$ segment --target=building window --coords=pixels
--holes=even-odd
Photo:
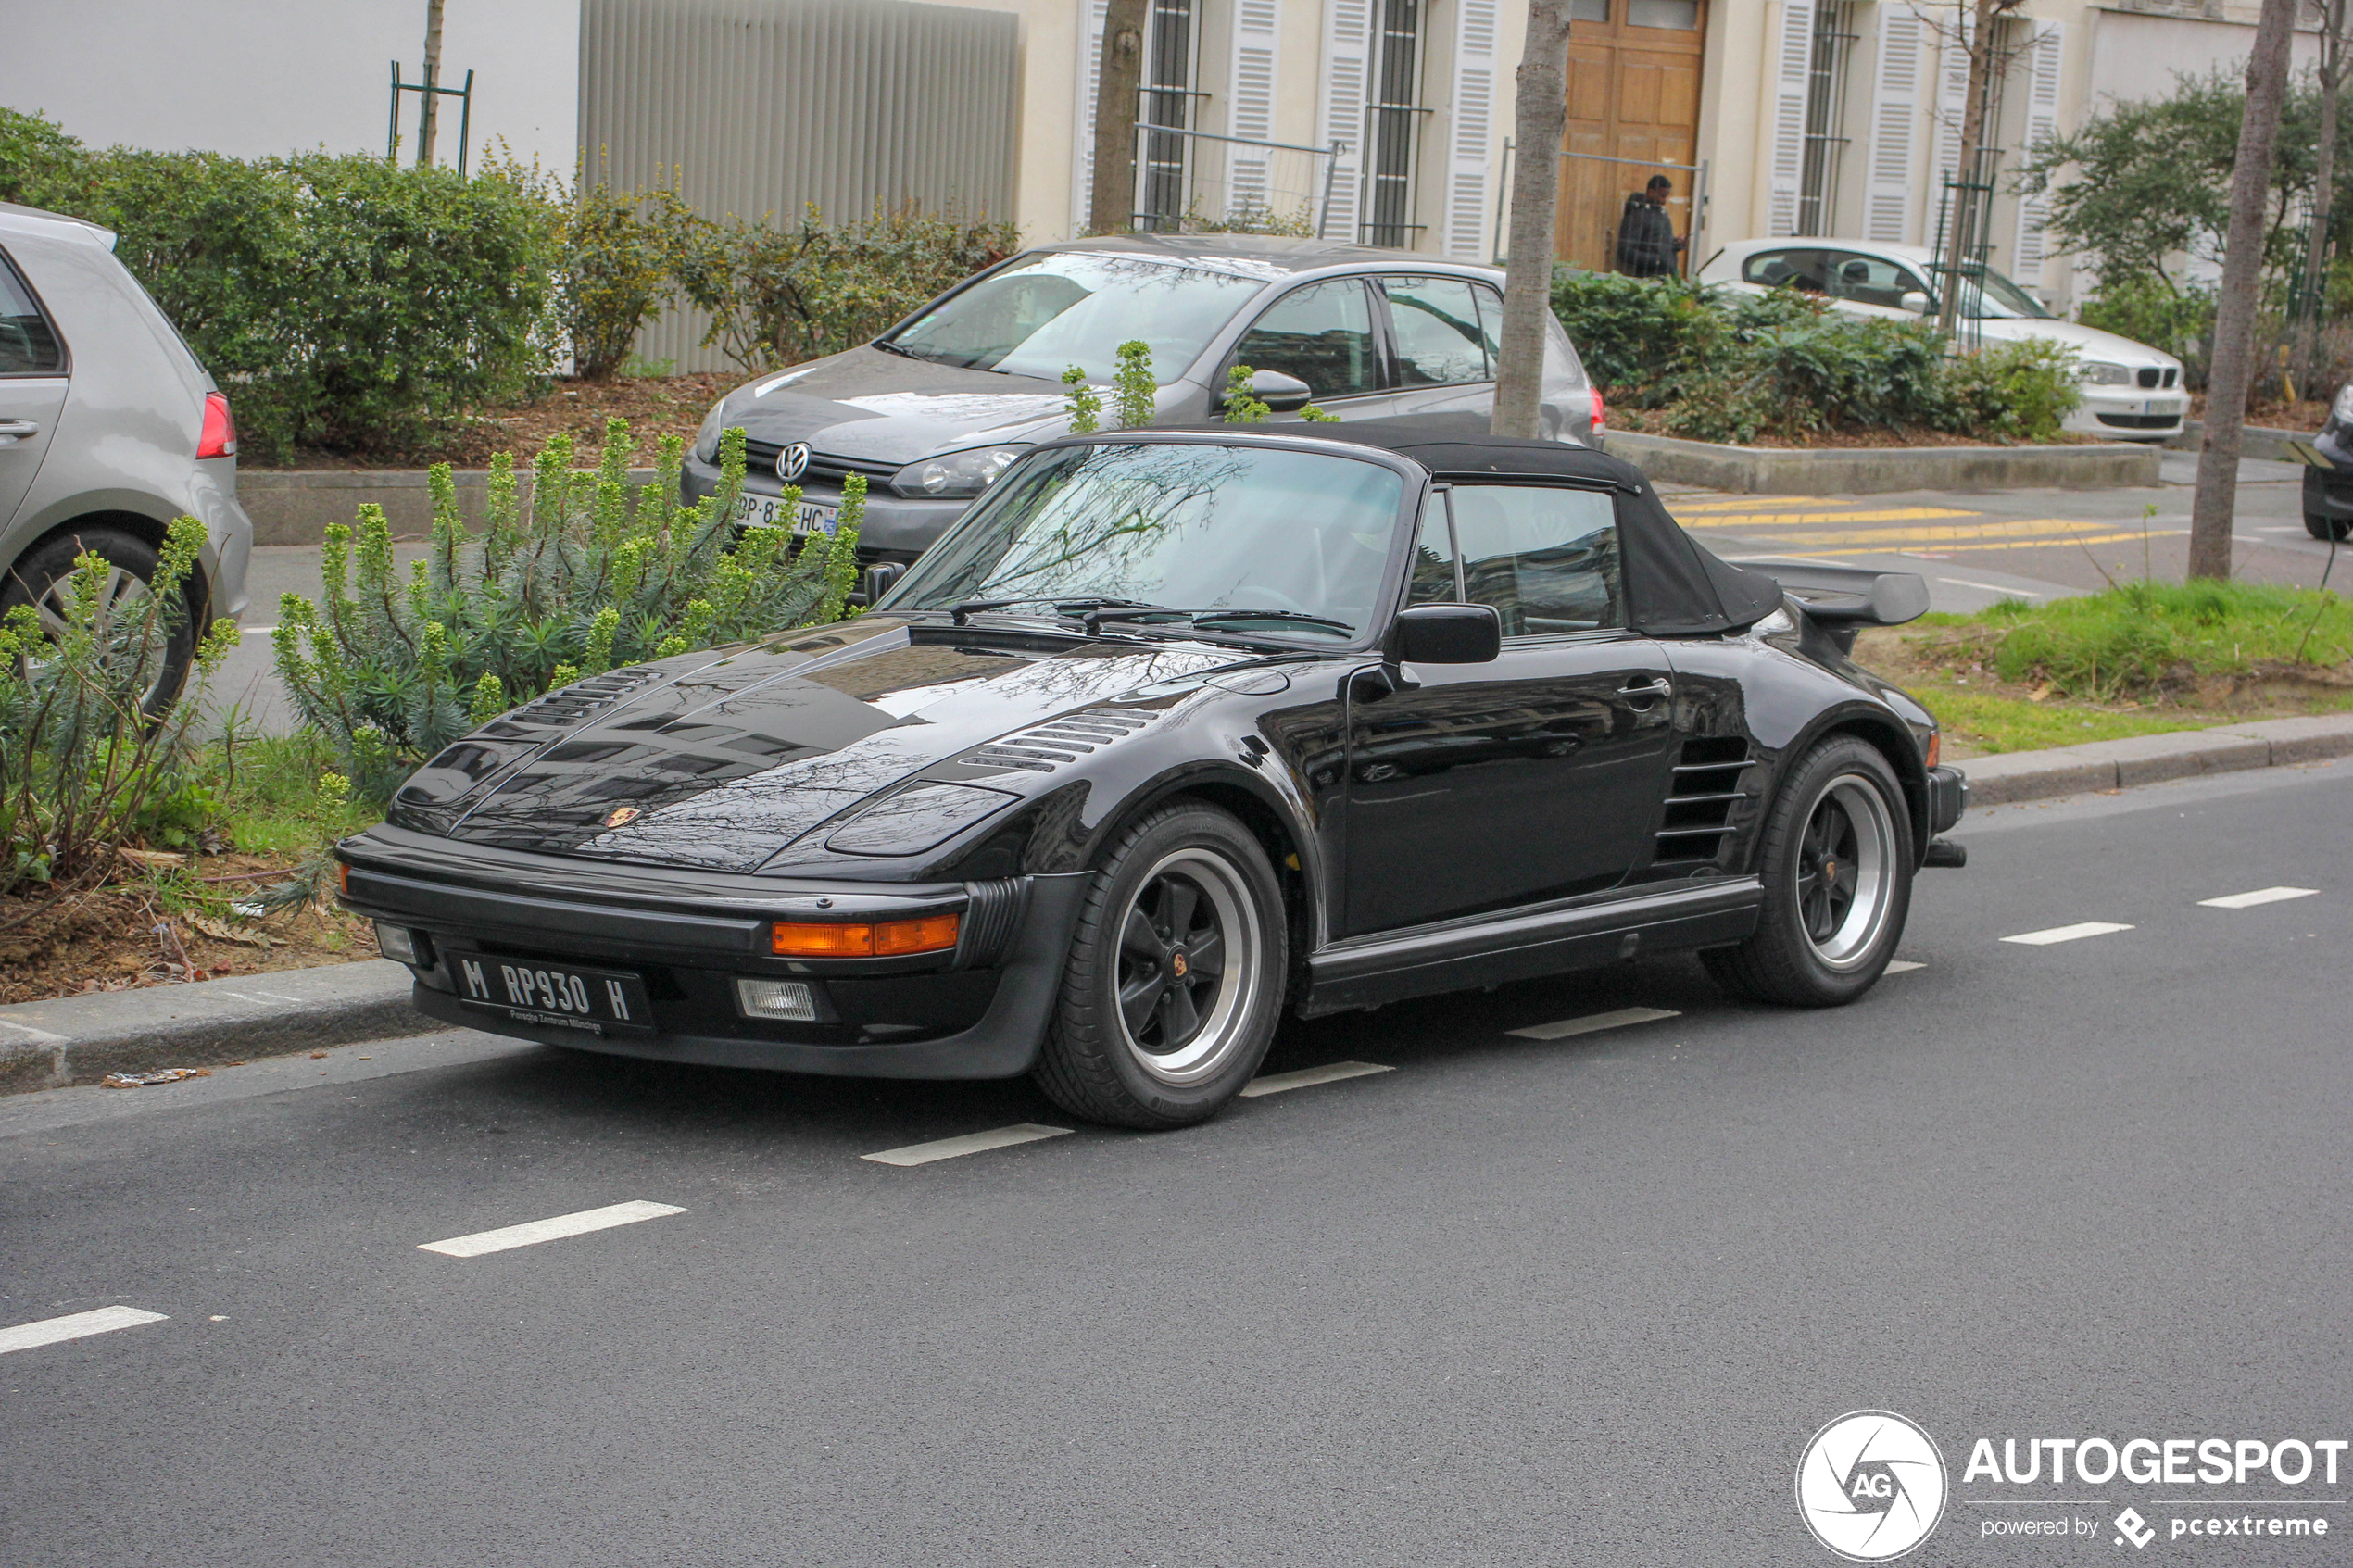
[[[1410,248],[1420,225],[1412,222],[1413,156],[1423,111],[1416,102],[1421,62],[1420,30],[1426,0],[1378,0],[1374,69],[1375,98],[1366,109],[1365,164],[1369,200],[1362,237],[1365,243]]]
[[[1841,165],[1849,140],[1843,133],[1850,62],[1856,39],[1855,26],[1856,0],[1818,0],[1813,29],[1800,187],[1794,232],[1803,235],[1828,235],[1834,232]]]
[[[1196,40],[1195,0],[1152,0],[1147,28],[1148,37],[1139,118],[1141,123],[1181,131],[1191,130]],[[1138,229],[1147,232],[1176,232],[1187,210],[1188,172],[1194,137],[1150,131],[1142,132],[1139,146]]]

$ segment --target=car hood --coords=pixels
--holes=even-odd
[[[756,646],[612,672],[532,702],[450,746],[397,791],[389,818],[394,825],[504,848],[734,872],[753,872],[798,838],[830,834],[865,801],[924,771],[1004,795],[1003,801],[959,797],[956,809],[1011,806],[1033,772],[958,759],[1014,731],[1108,704],[1164,709],[1203,672],[1259,659],[1209,645],[1036,641],[878,617]]]
[[[2133,367],[2150,366],[2180,366],[2178,359],[2158,349],[2102,330],[2064,320],[2015,318],[1983,318],[1975,322],[1981,340],[2010,342],[2036,339],[2057,342],[2076,350],[2080,359],[2107,361]]]
[[[1065,391],[1058,382],[944,366],[862,346],[755,381],[729,395],[722,403],[724,424],[742,427],[750,439],[780,445],[805,441],[819,454],[867,462],[908,463],[940,452],[1007,442],[1038,440],[1067,433]]]

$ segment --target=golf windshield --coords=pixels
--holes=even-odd
[[[1264,280],[1115,255],[1044,253],[1022,257],[948,298],[884,341],[890,348],[921,360],[1057,381],[1074,364],[1098,382],[1112,378],[1117,345],[1139,337],[1151,346],[1154,373],[1162,385],[1173,381],[1196,360],[1214,334],[1265,287]]]
[[[1972,319],[2049,319],[2049,312],[2011,280],[1990,267],[1983,269],[1982,281],[1965,273],[1962,284],[1961,314]]]
[[[1152,618],[1133,607],[1162,607],[1223,630],[1325,643],[1352,640],[1371,622],[1400,521],[1404,483],[1399,472],[1375,462],[1336,455],[1193,443],[1111,443],[1051,449],[1019,465],[910,571],[880,608],[884,612],[1004,604],[1008,612],[1042,616],[1117,600],[1124,618],[1147,625]]]

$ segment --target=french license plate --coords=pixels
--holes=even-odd
[[[734,521],[743,527],[768,528],[786,524],[785,497],[745,491],[738,497]],[[803,499],[798,505],[789,521],[792,533],[798,536],[822,534],[830,538],[838,528],[839,511],[837,505]]]
[[[635,973],[460,952],[451,954],[460,1000],[470,1006],[501,1013],[520,1022],[569,1028],[595,1034],[652,1028],[653,1021],[645,982]]]

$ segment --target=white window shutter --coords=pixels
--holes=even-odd
[[[1076,103],[1073,199],[1070,232],[1073,236],[1085,232],[1089,222],[1096,108],[1103,34],[1108,0],[1081,0],[1083,23],[1080,57],[1077,62]]]
[[[1804,167],[1804,143],[1813,39],[1814,5],[1811,0],[1784,0],[1779,37],[1774,41],[1773,79],[1774,106],[1772,141],[1768,163],[1768,233],[1775,237],[1794,234]]]
[[[1346,149],[1336,160],[1329,178],[1329,200],[1323,216],[1320,237],[1351,244],[1358,240],[1365,132],[1365,107],[1371,49],[1371,0],[1327,0],[1321,143],[1327,147],[1335,142],[1346,143]]]
[[[1275,91],[1278,68],[1279,0],[1236,0],[1230,60],[1228,135],[1258,141],[1271,140],[1274,124]],[[1227,201],[1230,211],[1271,212],[1275,203],[1267,154],[1262,150],[1229,146]]]
[[[1911,239],[1916,131],[1922,118],[1921,74],[1928,58],[1929,30],[1918,12],[1890,5],[1881,7],[1865,194],[1865,238],[1876,243],[1903,244]]]
[[[1462,0],[1458,9],[1445,223],[1444,254],[1455,259],[1484,261],[1493,257],[1486,236],[1489,220],[1488,173],[1497,65],[1495,52],[1498,0]]]
[[[2063,23],[2044,19],[2037,22],[2028,55],[2030,80],[2022,157],[2029,157],[2057,134]],[[2011,271],[2017,281],[2037,286],[2043,284],[2046,252],[2045,232],[2049,213],[2047,195],[2023,197],[2020,203]]]
[[[1974,31],[1974,12],[1963,10],[1959,33],[1947,31],[1941,39],[1940,63],[1928,220],[1932,226],[1949,200],[1946,182],[1956,178],[1967,101],[1969,67],[1967,36]]]

